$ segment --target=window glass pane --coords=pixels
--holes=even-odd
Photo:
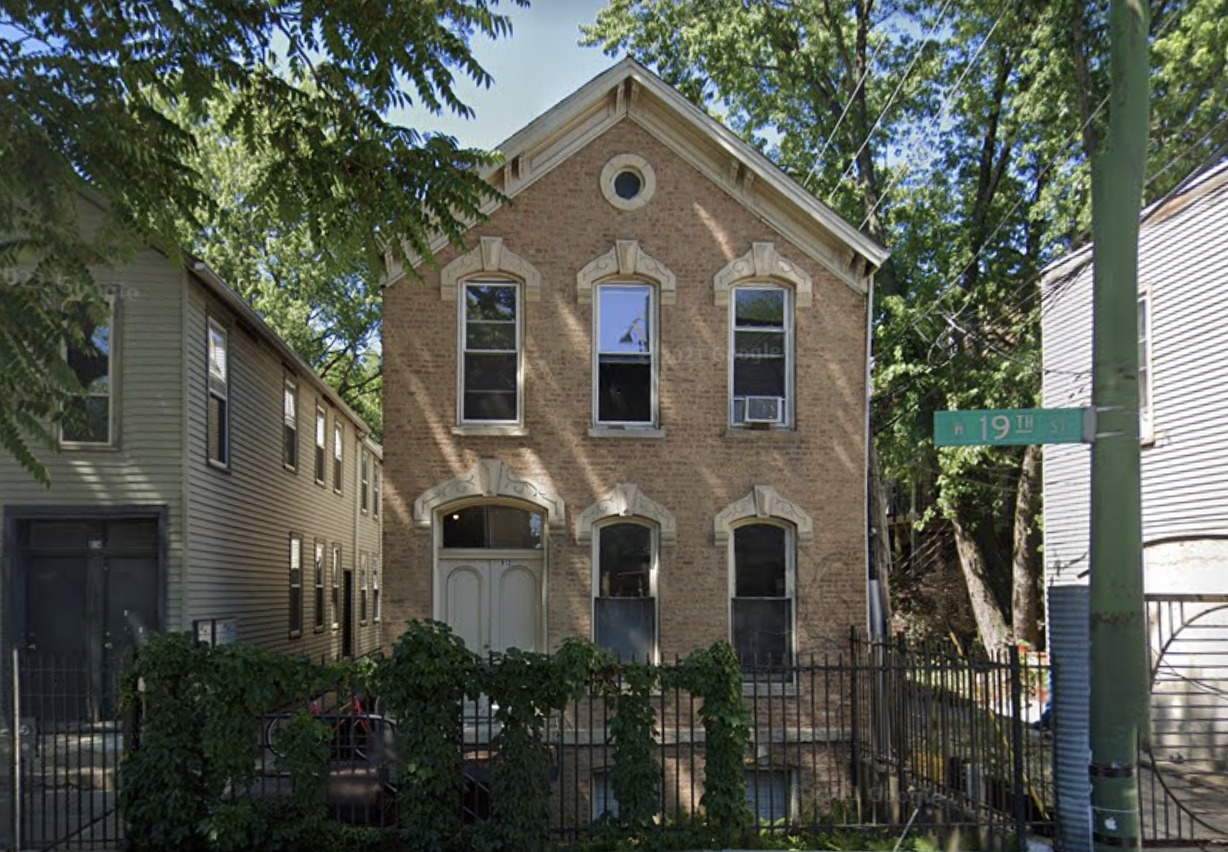
[[[753,288],[739,288],[735,290],[735,325],[739,327],[761,327],[765,326],[784,327],[785,291],[780,288]]]
[[[89,396],[82,398],[72,398],[66,402],[64,412],[62,426],[62,437],[64,441],[96,443],[107,443],[109,439],[110,404],[108,396]]]
[[[759,820],[772,823],[785,819],[789,816],[790,786],[789,772],[780,770],[755,769],[746,771],[746,782],[747,802],[752,812]]]
[[[616,819],[619,815],[619,803],[613,792],[608,771],[593,772],[592,781],[592,816],[594,820],[598,820],[607,815],[612,819]]]
[[[621,523],[601,528],[599,532],[599,557],[600,597],[645,597],[651,593],[651,571],[653,564],[651,528],[638,524]]]
[[[225,464],[227,450],[226,446],[225,401],[217,396],[210,394],[208,401],[208,458]]]
[[[107,319],[98,321],[88,316],[82,316],[81,320],[83,324],[82,339],[67,348],[67,362],[86,393],[93,394],[109,394],[109,378],[110,332]]]
[[[284,389],[284,397],[283,401],[284,417],[287,424],[292,426],[296,425],[297,419],[297,401],[296,388],[292,386],[286,386]]]
[[[734,542],[736,573],[735,597],[782,597],[787,594],[785,581],[786,565],[786,529],[762,523],[738,528],[734,532]]]
[[[607,286],[599,288],[599,315],[600,319],[599,342],[599,351],[605,353],[647,353],[651,351],[651,330],[650,326],[651,288],[647,286]]]
[[[739,358],[772,357],[783,357],[785,353],[785,334],[780,331],[737,331],[735,335],[735,351]]]
[[[516,286],[509,284],[469,284],[465,286],[466,310],[466,318],[470,321],[514,321],[516,317]]]
[[[598,420],[604,422],[652,422],[651,376],[651,365],[647,358],[642,356],[601,356],[598,368]]]
[[[445,513],[443,520],[443,546],[450,548],[485,548],[489,547],[527,549],[541,548],[542,524],[542,515],[510,507],[498,506],[472,506]]]
[[[316,443],[318,447],[326,447],[326,416],[323,411],[317,411],[316,416]]]
[[[211,384],[215,385],[219,384],[224,385],[227,380],[227,365],[226,352],[227,344],[225,332],[211,324],[208,330],[208,355]]]
[[[732,602],[733,634],[734,645],[744,668],[759,666],[786,666],[791,664],[792,631],[791,616],[791,601],[787,598],[778,599],[734,598]]]
[[[620,660],[627,662],[635,661],[642,662],[650,661],[655,643],[655,625],[654,598],[598,598],[595,602],[595,641],[601,648],[619,653]]]
[[[515,393],[517,381],[517,356],[513,353],[467,353],[465,357],[465,392],[482,391],[499,391]]]
[[[739,396],[765,396],[784,397],[786,386],[785,366],[786,362],[784,358],[756,358],[750,359],[736,358],[734,365],[734,395]]]
[[[466,340],[465,345],[467,350],[489,350],[514,352],[516,348],[516,327],[514,323],[469,322],[466,327]]]

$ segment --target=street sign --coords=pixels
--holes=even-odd
[[[934,413],[934,441],[936,446],[964,446],[983,445],[994,446],[1090,442],[1090,409],[1078,408],[1054,409],[1014,409],[938,411]]]

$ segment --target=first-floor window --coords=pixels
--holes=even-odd
[[[732,639],[744,670],[761,679],[782,680],[790,676],[784,669],[791,666],[793,658],[793,561],[791,532],[784,527],[770,524],[750,524],[733,530],[734,568],[732,606]]]
[[[112,344],[113,330],[113,302],[108,298],[103,308],[82,308],[79,314],[79,336],[74,337],[66,347],[65,356],[69,368],[81,386],[82,395],[71,398],[66,404],[61,425],[61,440],[67,443],[108,445],[113,443],[112,388],[114,365]]]
[[[335,631],[339,626],[341,607],[341,549],[339,545],[334,544],[332,551],[331,580],[332,598],[332,619],[331,626]]]
[[[600,647],[617,653],[622,661],[653,662],[656,646],[655,555],[655,531],[650,527],[636,523],[615,523],[597,529],[597,586],[594,604],[595,641]]]
[[[371,570],[373,618],[377,622],[382,621],[382,613],[380,581],[380,564],[378,560],[373,560]]]
[[[314,628],[321,631],[325,625],[325,546],[324,542],[317,540],[314,544]]]
[[[596,332],[595,418],[597,423],[619,425],[651,425],[655,420],[655,396],[653,287],[645,284],[620,283],[597,285],[595,328]]]
[[[301,635],[303,619],[302,566],[302,537],[293,534],[290,539],[289,568],[289,633],[292,638]]]
[[[358,578],[359,590],[359,621],[363,624],[367,623],[368,609],[368,555],[362,554],[360,558],[359,574]]]

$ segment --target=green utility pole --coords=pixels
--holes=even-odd
[[[1091,765],[1093,840],[1098,852],[1141,849],[1137,770],[1139,736],[1147,730],[1149,685],[1143,603],[1138,412],[1137,293],[1138,226],[1148,135],[1148,11],[1146,0],[1110,0],[1110,114],[1106,145],[1093,159],[1094,290],[1093,295],[1093,404],[1096,414],[1096,434],[1092,449],[1090,634],[1091,640]]]

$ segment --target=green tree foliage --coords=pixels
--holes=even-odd
[[[481,152],[459,148],[450,136],[426,136],[386,121],[389,110],[414,103],[469,114],[453,88],[458,73],[486,86],[491,80],[469,52],[470,36],[502,37],[511,30],[506,17],[495,12],[497,0],[389,0],[375,5],[361,0],[246,0],[176,4],[131,0],[102,4],[73,0],[3,0],[0,7],[0,289],[0,355],[6,360],[0,387],[0,445],[45,482],[36,447],[54,444],[54,420],[75,387],[75,379],[54,363],[73,331],[69,306],[98,300],[90,271],[120,261],[136,244],[152,244],[176,258],[185,217],[195,231],[217,220],[219,201],[195,166],[197,126],[208,120],[254,156],[242,207],[272,210],[286,232],[304,231],[324,260],[364,257],[372,270],[386,247],[429,255],[428,236],[436,231],[458,237],[461,218],[473,216],[491,191],[473,169],[488,158]],[[103,226],[84,233],[74,212],[84,193],[104,210]]]
[[[1000,644],[1011,629],[1011,591],[1025,593],[1013,630],[1023,638],[1035,639],[1037,458],[1020,450],[970,448],[935,451],[930,442],[933,410],[1037,405],[1041,383],[1038,274],[1045,264],[1088,239],[1090,220],[1090,158],[1107,119],[1107,3],[1097,0],[1003,3],[780,0],[610,0],[581,40],[650,64],[696,103],[721,117],[815,194],[892,249],[892,259],[877,279],[873,433],[884,478],[917,495],[930,530],[957,553],[983,643]],[[1228,150],[1228,90],[1224,86],[1226,0],[1158,1],[1153,12],[1154,108],[1147,197],[1159,198],[1193,169],[1214,162]],[[935,607],[933,627],[950,626]],[[903,574],[930,567],[914,561]]]

